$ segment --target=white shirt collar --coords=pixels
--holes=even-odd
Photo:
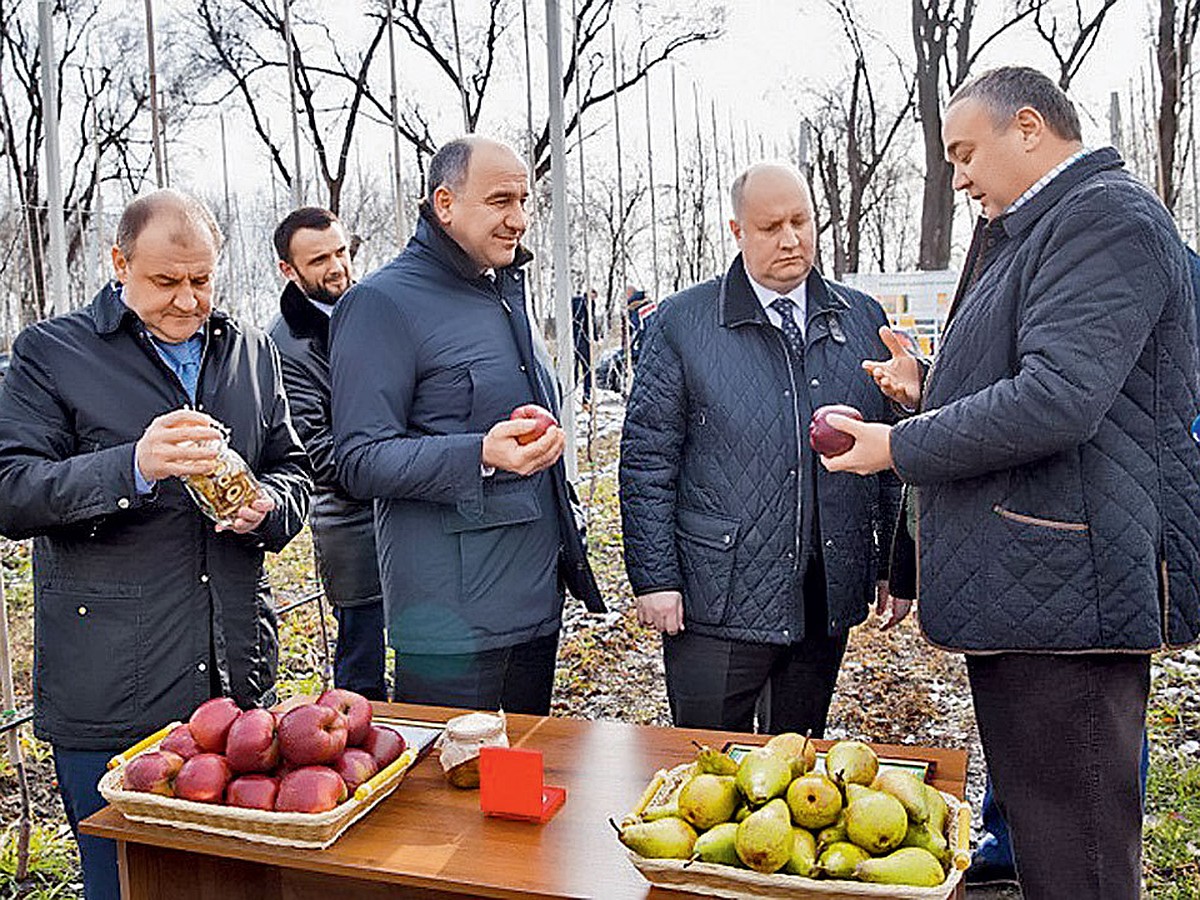
[[[310,304],[326,315],[331,317],[334,310],[334,304],[327,304],[316,300],[306,295],[306,299],[310,302]]]
[[[802,334],[805,332],[807,309],[806,279],[799,284],[789,292],[785,293],[768,288],[759,283],[747,272],[747,278],[771,324],[777,327],[781,327],[782,319],[779,313],[771,307],[772,303],[781,297],[785,297],[791,300],[796,307],[793,313],[793,318]]]

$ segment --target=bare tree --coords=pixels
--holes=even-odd
[[[1184,104],[1183,89],[1192,72],[1191,53],[1200,20],[1200,2],[1196,0],[1160,0],[1155,54],[1160,90],[1157,119],[1157,153],[1156,168],[1158,193],[1164,205],[1173,212],[1179,195],[1179,184],[1183,160],[1176,162],[1180,120]]]
[[[1108,13],[1119,0],[1101,0],[1100,5],[1090,17],[1084,12],[1082,0],[1075,0],[1073,9],[1074,15],[1073,21],[1061,28],[1060,18],[1040,5],[1034,8],[1033,19],[1035,30],[1049,48],[1059,67],[1058,86],[1066,92],[1083,63],[1094,48],[1104,21]]]

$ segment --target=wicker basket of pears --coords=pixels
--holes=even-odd
[[[836,898],[880,897],[940,900],[953,894],[969,861],[969,808],[955,798],[928,785],[907,769],[882,765],[872,747],[857,740],[832,744],[820,767],[814,743],[798,734],[784,734],[747,753],[740,762],[715,749],[701,746],[694,761],[658,773],[631,814],[615,827],[634,864],[649,881],[668,887],[719,897]]]

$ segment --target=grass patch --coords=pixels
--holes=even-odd
[[[82,896],[82,886],[78,881],[79,875],[77,851],[69,827],[65,824],[35,824],[31,830],[30,847],[30,867],[28,877],[21,885],[16,884],[17,825],[12,825],[3,832],[0,847],[0,897],[9,898],[19,897],[23,900],[65,900]]]

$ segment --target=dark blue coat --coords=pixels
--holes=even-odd
[[[1200,452],[1187,430],[1200,405],[1196,363],[1196,322],[1188,261],[1169,215],[1150,191],[1125,172],[1116,151],[1106,147],[1072,165],[1016,211],[978,229],[940,351],[924,385],[923,413],[897,425],[890,440],[896,468],[905,481],[917,486],[920,621],[927,636],[939,646],[970,651],[1148,650],[1195,641],[1200,631]]]
[[[560,626],[563,583],[594,609],[603,609],[569,505],[563,463],[528,478],[499,470],[487,478],[480,473],[483,434],[520,404],[535,403],[554,408],[552,375],[534,359],[522,268],[529,255],[496,272],[495,283],[476,272],[462,250],[424,214],[414,237],[402,254],[352,288],[338,303],[331,324],[331,364],[335,450],[340,482],[354,497],[375,498],[380,572],[390,641],[400,652],[440,654],[476,652],[523,642],[555,632]]]
[[[877,330],[887,319],[877,302],[857,291],[825,281],[815,269],[808,278],[803,382],[793,367],[782,332],[769,324],[738,256],[725,276],[686,290],[663,303],[649,324],[631,393],[622,440],[620,474],[626,566],[635,595],[660,590],[682,590],[688,630],[726,639],[782,644],[802,639],[806,615],[798,591],[806,562],[817,551],[810,544],[817,509],[826,575],[829,632],[840,631],[865,619],[877,578],[886,577],[885,555],[898,514],[899,482],[889,473],[868,478],[830,473],[814,461],[807,437],[811,408],[836,402],[856,406],[868,421],[892,420],[892,410],[859,363],[887,357]]]

